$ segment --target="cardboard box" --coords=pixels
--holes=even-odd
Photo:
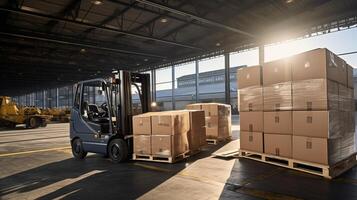
[[[190,104],[186,106],[186,109],[191,110],[202,110],[205,112],[205,116],[222,116],[231,115],[231,106],[226,104],[216,103],[198,103],[196,104]]]
[[[202,104],[200,103],[196,103],[194,104],[190,104],[186,105],[186,109],[189,110],[202,110]]]
[[[340,116],[340,112],[334,111],[293,111],[293,135],[300,136],[314,137],[323,138],[337,138],[342,137],[343,131],[344,127],[340,125],[343,123]]]
[[[189,150],[192,151],[198,150],[202,146],[206,145],[206,138],[205,119],[205,115],[204,111],[192,110],[188,110],[188,111],[190,115],[190,129],[187,134],[188,140]]]
[[[347,64],[347,87],[350,88],[354,88],[353,72],[353,67]]]
[[[251,88],[242,89],[238,91],[238,95],[239,111],[243,112],[244,111],[263,111],[263,88],[261,87],[249,87]]]
[[[264,112],[264,119],[263,117],[264,123],[264,133],[276,133],[283,134],[292,135],[292,111],[279,111],[275,112]]]
[[[354,93],[354,89],[352,88],[347,88],[347,93],[348,97],[347,108],[348,106],[347,110],[350,111],[354,112],[355,110],[355,104]]]
[[[188,151],[188,146],[187,133],[181,133],[183,134],[169,135],[152,135],[152,155],[174,157],[187,151]]]
[[[279,83],[292,81],[291,68],[291,66],[288,60],[289,59],[280,59],[270,62],[264,63],[262,69],[263,67],[263,86],[267,86],[273,84]]]
[[[350,88],[349,88],[341,84],[338,85],[339,91],[338,99],[339,105],[339,110],[342,111],[354,111],[354,89]]]
[[[254,86],[261,86],[262,82],[262,69],[260,65],[258,66],[246,67],[238,69],[237,72],[237,88],[241,89],[244,88]]]
[[[264,133],[264,152],[271,155],[289,158],[293,157],[292,156],[292,136],[290,135],[270,134],[268,134]]]
[[[152,135],[172,135],[186,133],[190,128],[189,113],[187,112],[170,111],[166,111],[164,112],[156,113],[151,115],[152,127]]]
[[[343,138],[332,139],[322,138],[317,138],[301,136],[293,136],[293,158],[297,160],[305,161],[315,163],[326,165],[332,165],[346,158],[351,155],[355,152],[354,147],[354,142],[343,143]],[[350,136],[347,141],[354,141]]]
[[[151,155],[151,135],[134,135],[133,139],[134,153],[138,154],[147,155]]]
[[[263,112],[240,112],[240,130],[242,131],[259,132],[263,132]]]
[[[202,105],[202,110],[206,111],[205,112],[205,116],[224,116],[231,115],[231,106],[226,104],[211,103],[207,103]]]
[[[273,84],[268,86],[264,86],[263,90],[263,103],[264,111],[273,111],[288,110],[292,110],[292,88],[291,82],[283,82],[285,83],[281,83]]]
[[[331,52],[327,49],[316,49],[309,51],[293,56],[290,58],[292,66],[292,80],[295,81],[311,79],[327,79],[335,81],[347,85],[346,68],[346,63],[340,58]]]
[[[338,83],[325,79],[310,79],[312,80],[295,81],[292,85],[293,109],[294,110],[338,110],[339,105],[338,98]]]
[[[250,151],[262,153],[264,152],[263,139],[263,133],[261,132],[251,132],[241,131],[240,134],[240,149]]]
[[[343,130],[343,137],[345,137],[345,134],[354,133],[355,133],[355,112],[339,112],[340,114],[340,124],[341,128],[345,128]]]
[[[216,116],[212,116],[210,117],[206,117],[206,137],[208,138],[215,139],[226,138],[231,136],[231,120],[230,116],[225,118],[223,118]]]
[[[314,138],[302,136],[293,136],[293,159],[299,160],[301,161],[305,161],[327,165],[329,164],[328,157],[328,139],[324,138]]]
[[[153,113],[146,113],[142,114],[133,116],[133,134],[136,135],[151,135],[152,128],[151,125],[151,114],[155,114]]]

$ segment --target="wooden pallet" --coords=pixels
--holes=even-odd
[[[227,137],[229,138],[214,138],[216,139],[208,138],[206,140],[207,144],[216,145],[221,142],[230,141],[231,139],[231,137]]]
[[[287,168],[308,173],[320,176],[331,179],[340,175],[353,167],[357,164],[356,153],[353,154],[347,158],[331,166],[324,165],[313,163],[286,158],[270,155],[262,153],[250,152],[251,151],[240,150],[239,157],[244,158],[250,159],[254,160]]]
[[[133,156],[133,160],[149,161],[154,162],[170,163],[174,163],[189,157],[190,155],[188,150],[187,152],[180,154],[174,157],[169,156],[157,155],[153,155],[135,154],[134,152]]]

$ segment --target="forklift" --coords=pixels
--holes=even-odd
[[[74,98],[73,106],[71,110],[70,127],[70,139],[73,156],[77,159],[84,159],[88,152],[103,154],[115,163],[123,162],[133,153],[132,100],[132,90],[136,89],[141,105],[142,113],[150,112],[151,108],[150,85],[150,75],[119,70],[113,72],[110,82],[104,79],[95,79],[79,82],[77,86]]]

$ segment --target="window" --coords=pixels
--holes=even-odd
[[[224,65],[225,67],[224,55],[213,58],[199,61],[199,102],[212,102],[225,103],[225,72]]]
[[[96,132],[104,133],[105,134],[109,133],[110,128],[109,111],[107,93],[107,88],[103,81],[95,81],[93,82],[84,83],[82,87],[82,99],[80,107],[80,112],[83,120]]]
[[[178,109],[184,109],[186,105],[192,103],[196,102],[196,75],[195,64],[196,63],[192,62],[191,63],[187,63],[182,65],[175,66],[174,71],[175,69],[175,78],[174,76],[175,84],[174,92],[175,98],[175,108]]]
[[[160,110],[171,110],[173,109],[172,96],[172,67],[167,67],[169,68],[157,69],[156,72],[156,95],[157,109]]]

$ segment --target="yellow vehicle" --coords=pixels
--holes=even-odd
[[[42,113],[46,115],[50,115],[52,116],[51,121],[59,122],[64,123],[69,122],[70,120],[70,109],[66,108],[65,109],[57,108],[47,108],[42,110]]]
[[[41,111],[38,108],[34,107],[18,107],[15,102],[12,102],[10,97],[4,96],[0,96],[0,126],[11,128],[15,128],[17,124],[25,124],[26,129],[27,128],[32,128],[45,127],[47,124],[47,119],[50,117],[46,115],[41,115]]]

